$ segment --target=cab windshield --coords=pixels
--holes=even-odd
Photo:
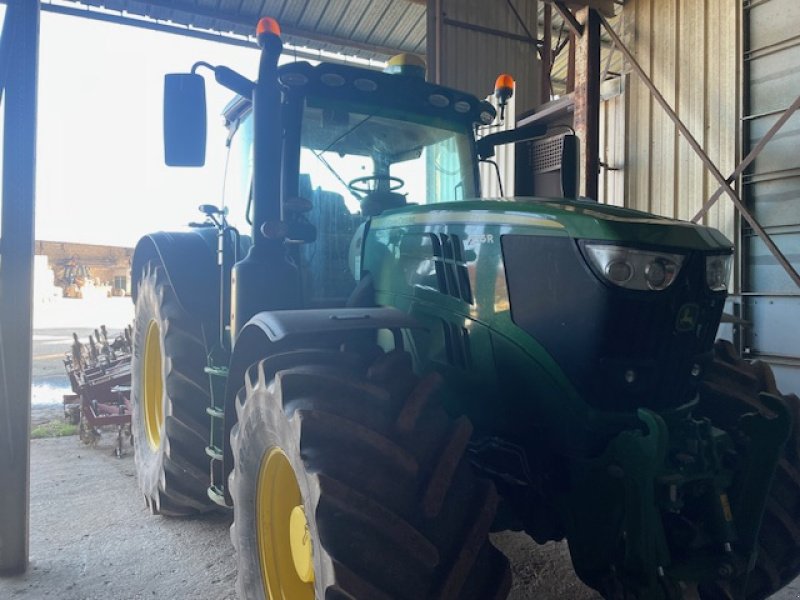
[[[342,195],[350,212],[372,213],[406,204],[423,204],[461,200],[476,197],[476,179],[469,132],[463,125],[414,114],[401,114],[380,106],[344,107],[334,102],[313,98],[306,98],[302,123],[300,172],[310,176],[312,185]],[[377,206],[367,208],[364,202],[377,199]]]
[[[356,106],[308,96],[304,101],[300,141],[299,196],[310,200],[312,208],[307,217],[317,230],[317,242],[304,248],[302,254],[306,275],[306,296],[323,305],[344,301],[354,287],[359,267],[359,228],[366,218],[404,205],[454,201],[476,196],[476,176],[469,128],[462,124],[453,124],[421,115],[402,113],[378,105]]]
[[[299,152],[297,195],[311,204],[306,218],[315,227],[316,239],[300,248],[306,298],[319,305],[335,305],[344,301],[355,285],[358,269],[357,244],[352,243],[366,218],[404,205],[457,201],[477,196],[477,174],[470,128],[465,124],[374,105],[345,105],[329,99],[306,97],[295,101],[303,103],[298,145],[286,152]],[[251,113],[245,112],[231,127],[230,149],[225,198],[231,224],[246,232],[245,216],[251,212],[253,131]]]

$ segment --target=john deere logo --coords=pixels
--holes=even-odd
[[[690,304],[685,304],[680,308],[676,322],[676,330],[684,332],[694,330],[697,324],[700,310],[699,306],[697,304],[689,303]]]

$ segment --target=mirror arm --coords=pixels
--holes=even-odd
[[[215,80],[221,85],[234,92],[248,99],[252,99],[252,94],[255,87],[255,83],[232,69],[224,66],[214,66],[204,61],[198,61],[192,66],[191,73],[195,74],[200,67],[204,67],[214,72]]]
[[[535,123],[520,128],[507,131],[498,132],[490,134],[476,141],[477,154],[480,160],[485,160],[494,156],[495,152],[495,147],[500,145],[531,140],[543,136],[547,131],[547,127],[545,124]]]

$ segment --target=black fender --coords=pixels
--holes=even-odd
[[[402,330],[413,329],[426,329],[414,317],[393,307],[369,307],[365,308],[346,308],[266,311],[256,314],[245,325],[237,338],[230,361],[224,408],[225,424],[222,479],[216,485],[224,484],[226,502],[230,507],[232,503],[227,486],[227,479],[233,468],[233,458],[229,444],[230,432],[237,420],[236,407],[236,396],[243,385],[247,369],[256,362],[271,355],[298,349],[317,348],[339,348],[341,344],[359,333],[389,329],[394,334],[395,347],[402,347]]]
[[[150,234],[140,239],[135,248],[131,266],[132,284],[132,298],[135,304],[137,298],[139,278],[146,265],[151,262],[163,267],[166,276],[177,297],[182,309],[187,313],[205,322],[217,320],[219,301],[219,287],[220,279],[216,264],[217,230],[211,226],[183,232],[158,232]]]
[[[179,303],[184,311],[205,323],[217,325],[219,318],[220,285],[221,279],[217,259],[217,230],[213,227],[196,227],[184,232],[158,232],[150,234],[140,239],[135,248],[131,266],[132,288],[132,300],[136,302],[139,277],[147,263],[152,262],[162,266],[169,282],[175,291]],[[250,244],[250,236],[240,236],[238,256],[244,256]]]

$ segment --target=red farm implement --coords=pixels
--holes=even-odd
[[[130,431],[131,414],[130,405],[130,388],[131,340],[129,327],[110,341],[105,326],[101,326],[100,330],[94,329],[94,335],[89,335],[88,344],[82,344],[79,340],[77,334],[73,333],[73,343],[70,351],[65,354],[64,363],[73,393],[64,395],[65,418],[79,425],[80,438],[86,444],[95,445],[100,436],[100,429],[104,427],[116,427],[117,437],[116,456],[122,456],[125,436],[133,443]]]

